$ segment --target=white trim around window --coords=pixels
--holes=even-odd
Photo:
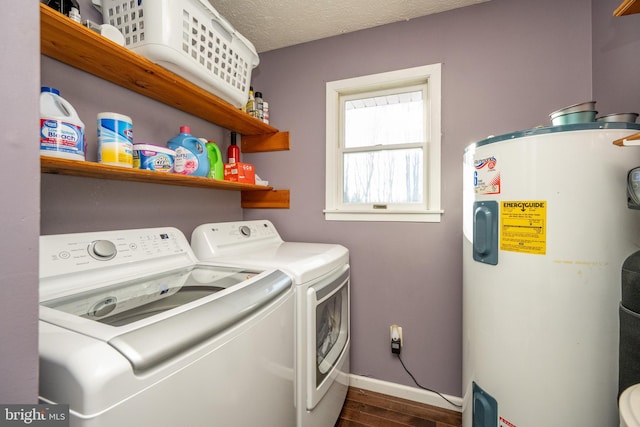
[[[326,83],[326,175],[325,220],[357,221],[440,222],[442,214],[441,203],[441,63],[330,82]],[[416,86],[424,86],[425,121],[423,177],[424,193],[421,203],[414,204],[358,203],[343,203],[344,197],[343,157],[348,151],[344,146],[344,103],[356,94],[381,93],[389,89],[415,89]]]

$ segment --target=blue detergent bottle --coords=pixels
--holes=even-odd
[[[213,179],[222,180],[224,179],[224,167],[221,153],[219,148],[214,141],[209,141],[205,143],[207,150],[209,159],[210,169],[208,176]]]
[[[167,147],[176,152],[174,166],[174,172],[180,174],[207,177],[210,169],[208,154],[205,145],[197,138],[192,135],[189,126],[181,126],[179,135],[176,136],[168,141]]]

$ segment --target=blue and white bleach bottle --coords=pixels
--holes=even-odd
[[[51,87],[41,87],[40,102],[40,155],[75,160],[86,160],[86,148],[85,127],[72,105],[61,97],[58,89]]]
[[[180,126],[180,134],[168,141],[167,147],[175,151],[174,172],[180,174],[207,177],[210,167],[207,150],[204,144],[197,138],[191,135],[189,126]]]

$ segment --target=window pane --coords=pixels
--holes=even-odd
[[[421,203],[423,199],[423,149],[418,147],[413,149],[385,150],[344,154],[344,184],[343,203]]]
[[[388,145],[420,142],[424,141],[424,116],[422,91],[416,91],[382,96],[353,99],[345,102],[345,148],[381,145]]]

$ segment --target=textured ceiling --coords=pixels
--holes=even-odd
[[[216,10],[232,24],[234,28],[253,43],[259,53],[306,42],[395,22],[405,21],[410,19],[484,2],[490,0],[209,0]]]

